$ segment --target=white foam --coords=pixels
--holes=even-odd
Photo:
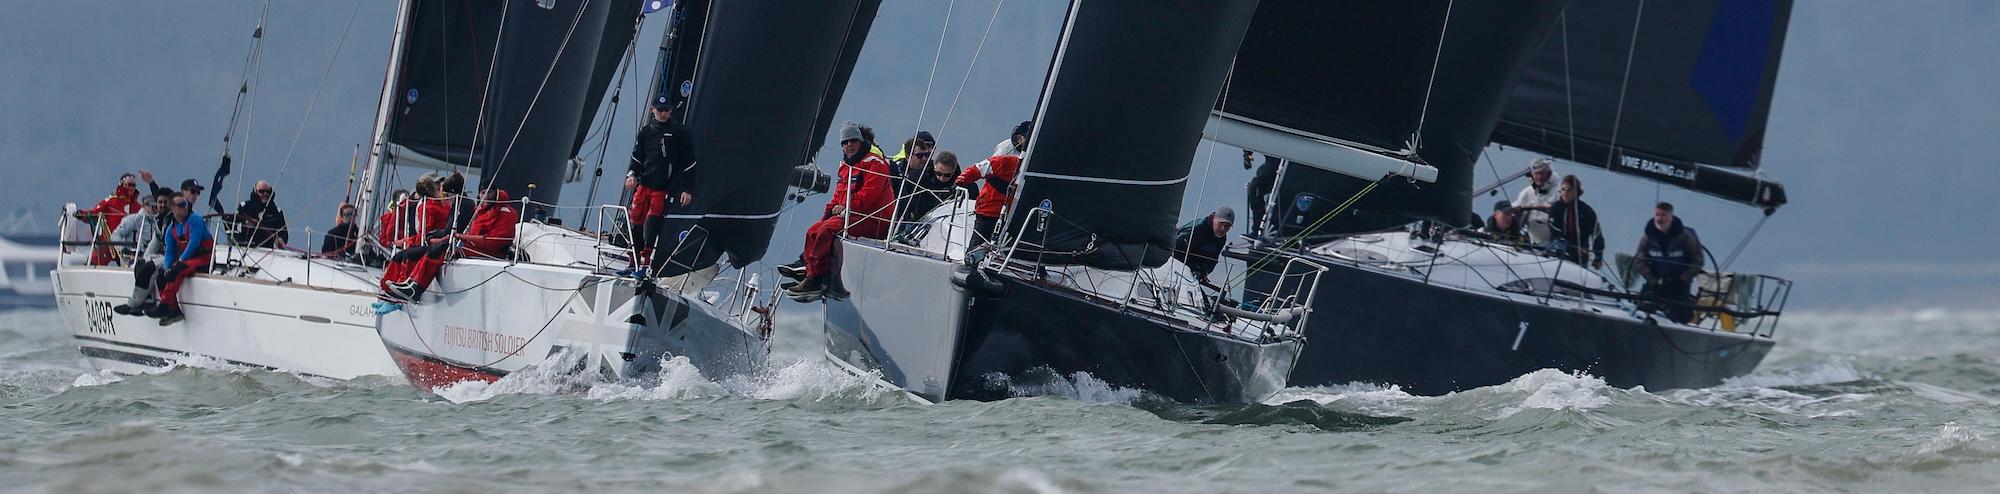
[[[843,397],[854,397],[866,401],[874,401],[887,391],[874,384],[880,374],[856,375],[820,358],[803,358],[769,370],[763,375],[734,383],[741,394],[753,398],[767,400],[798,400],[821,401]]]
[[[439,396],[454,403],[464,403],[488,400],[498,396],[513,394],[555,394],[569,390],[588,389],[595,379],[595,375],[585,372],[573,372],[582,361],[582,353],[564,350],[550,356],[539,363],[520,371],[511,373],[494,382],[474,381],[463,381],[431,390]]]
[[[1262,403],[1269,405],[1277,405],[1303,400],[1310,400],[1322,406],[1339,405],[1351,408],[1356,411],[1373,415],[1385,415],[1402,416],[1418,411],[1417,405],[1427,398],[1415,396],[1405,392],[1400,386],[1358,382],[1341,385],[1283,389]]]
[[[617,383],[598,383],[590,387],[586,395],[590,399],[608,400],[625,399],[664,400],[679,400],[712,397],[726,395],[727,391],[720,385],[707,379],[685,356],[675,356],[661,360],[661,369],[658,382],[650,386],[636,386]]]
[[[106,385],[123,381],[123,377],[109,370],[101,370],[95,373],[88,373],[79,375],[72,383],[72,387],[86,387]]]
[[[1809,386],[1853,382],[1870,378],[1845,360],[1833,359],[1819,361],[1806,366],[1769,373],[1761,372],[1725,379],[1723,387],[1752,387],[1769,388],[1791,386]]]
[[[1102,380],[1086,372],[1079,371],[1066,376],[1059,376],[1044,383],[1021,385],[1008,384],[1010,394],[1017,397],[1046,396],[1062,397],[1089,403],[1107,403],[1130,404],[1142,397],[1139,389],[1118,387]]]
[[[1954,456],[1987,457],[2000,456],[1991,450],[1983,447],[1987,445],[1986,438],[1975,430],[1962,426],[1955,422],[1948,422],[1939,428],[1937,433],[1906,455],[1906,459],[1912,461],[1923,461]]]
[[[1609,405],[1613,401],[1602,393],[1611,388],[1600,378],[1580,373],[1574,374],[1552,369],[1542,369],[1516,378],[1495,388],[1501,392],[1522,393],[1528,394],[1518,406],[1510,406],[1501,411],[1498,418],[1504,418],[1528,409],[1571,410],[1589,410]]]

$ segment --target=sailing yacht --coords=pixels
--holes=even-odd
[[[712,172],[699,173],[691,202],[671,209],[650,260],[641,260],[623,232],[625,209],[618,206],[585,206],[586,217],[611,233],[599,233],[539,220],[519,224],[511,254],[499,259],[462,258],[448,262],[427,295],[377,319],[380,338],[412,384],[429,389],[463,381],[492,381],[549,361],[615,380],[653,380],[668,359],[684,358],[712,380],[757,372],[766,359],[777,299],[747,267],[764,256],[796,168],[818,149],[880,2],[875,0],[809,1],[695,0],[674,3],[654,86],[656,94],[683,97],[686,105],[675,112],[696,134],[697,152]],[[587,78],[592,59],[599,74],[608,74],[626,47],[638,1],[587,6],[588,38],[605,32],[594,51],[564,52],[556,49],[563,30],[506,34],[546,57],[496,56],[497,70],[582,74],[561,85],[539,90],[546,106],[551,93],[562,101],[584,91],[600,91],[608,80]],[[584,112],[566,123],[544,124],[518,144],[501,135],[488,148],[463,151],[480,155],[485,178],[511,191],[554,182],[584,136],[595,100],[587,105],[554,107]],[[531,211],[553,208],[556,187],[543,187],[521,205]],[[413,19],[410,38],[444,35]],[[533,104],[523,93],[500,93],[494,100]],[[545,105],[530,121],[547,117]],[[634,265],[648,268],[633,277]]]
[[[961,197],[927,213],[910,229],[920,233],[889,240],[843,238],[838,279],[848,296],[824,299],[827,360],[925,401],[1005,399],[1049,379],[1091,379],[1184,402],[1239,403],[1261,401],[1282,388],[1305,341],[1300,335],[1320,267],[1305,259],[1272,268],[1278,275],[1310,287],[1281,296],[1262,296],[1258,304],[1237,304],[1230,294],[1204,287],[1172,253],[1175,223],[1207,111],[1221,92],[1237,50],[1257,11],[1255,2],[1205,2],[1171,5],[1137,1],[1079,0],[1072,3],[1039,105],[1015,196],[997,242],[968,251],[974,207]]]
[[[1467,223],[1476,162],[1488,142],[1700,192],[1772,213],[1786,202],[1783,187],[1755,173],[1791,2],[1783,0],[1664,2],[1622,1],[1571,2],[1559,12],[1537,12],[1464,2],[1433,2],[1450,10],[1448,28],[1437,47],[1438,82],[1419,129],[1416,155],[1439,170],[1437,184],[1419,188],[1316,170],[1308,157],[1284,155],[1264,238],[1230,252],[1237,259],[1309,260],[1330,267],[1320,286],[1338,295],[1316,297],[1307,336],[1313,340],[1291,376],[1295,386],[1366,382],[1399,386],[1408,392],[1434,395],[1501,383],[1544,368],[1597,375],[1613,386],[1655,389],[1705,387],[1753,370],[1776,343],[1773,334],[1791,282],[1774,276],[1729,272],[1725,262],[1705,265],[1694,306],[1641,294],[1627,260],[1599,269],[1554,255],[1546,248],[1456,227]],[[1253,267],[1249,285],[1284,294],[1277,271]],[[1694,311],[1691,321],[1668,317],[1675,309]]]
[[[179,293],[185,318],[164,326],[148,316],[117,314],[112,307],[126,303],[134,288],[134,275],[128,259],[109,265],[92,264],[91,253],[102,242],[94,232],[107,227],[75,219],[76,205],[68,205],[59,221],[60,251],[53,250],[51,280],[57,309],[87,362],[101,370],[123,373],[138,373],[157,369],[193,355],[239,366],[287,371],[326,378],[347,379],[370,375],[394,375],[397,370],[375,336],[373,315],[367,308],[374,298],[374,280],[380,277],[380,269],[343,259],[335,259],[287,249],[247,247],[230,242],[225,222],[210,218],[209,231],[218,233],[209,272],[194,274]],[[262,21],[253,36],[253,55],[263,40]],[[305,245],[317,245],[312,231],[306,231]]]

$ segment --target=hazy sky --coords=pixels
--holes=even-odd
[[[1982,200],[2000,180],[1992,149],[2000,133],[2000,3],[1984,1],[1807,1],[1795,7],[1766,141],[1765,173],[1787,184],[1792,202],[1766,225],[1733,268],[1799,279],[1794,304],[1813,307],[1989,307],[2000,300],[2000,262],[1990,255],[1999,223]],[[241,0],[150,2],[4,0],[0,40],[0,164],[0,214],[27,210],[46,229],[62,202],[90,203],[104,196],[120,171],[148,168],[168,183],[213,174],[260,2]],[[838,118],[874,125],[888,142],[920,125],[938,134],[943,146],[975,161],[1033,109],[1066,3],[1049,0],[1013,0],[994,13],[997,0],[885,0]],[[386,61],[394,1],[274,2],[262,71],[236,151],[237,173],[223,199],[235,199],[244,178],[273,180],[296,228],[326,228],[345,188],[352,147],[367,140]],[[1558,165],[1583,177],[1615,250],[1629,250],[1655,196],[1682,205],[1681,214],[1723,256],[1757,220],[1757,212],[1622,176]],[[1201,147],[1182,216],[1190,218],[1224,203],[1240,208],[1246,172],[1230,148]],[[789,261],[805,221],[788,217],[768,260]],[[650,68],[661,25],[651,21],[638,41],[640,65]],[[1501,174],[1517,169],[1532,156],[1498,149],[1489,154]],[[636,111],[622,110],[611,148],[623,149]],[[581,202],[589,185],[572,184],[565,202]],[[614,159],[606,175],[619,176],[623,165]],[[602,203],[615,185],[608,183],[597,194]],[[939,50],[946,9],[953,10]]]

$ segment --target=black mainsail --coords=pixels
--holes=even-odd
[[[395,99],[384,133],[384,153],[396,163],[430,168],[477,171],[485,186],[504,188],[517,197],[526,197],[534,184],[533,201],[556,203],[566,167],[588,130],[611,77],[635,32],[641,0],[576,0],[552,2],[543,0],[412,0],[406,20],[397,82],[389,94]]]
[[[1792,3],[1788,0],[1725,0],[1654,2],[1616,0],[1572,3],[1561,25],[1548,39],[1521,78],[1493,136],[1493,142],[1583,164],[1597,166],[1767,209],[1787,202],[1781,185],[1739,171],[1757,171]]]
[[[698,36],[675,36],[673,43],[691,43],[699,48],[666,47],[674,55],[671,68],[662,69],[672,83],[660,85],[669,91],[690,90],[682,118],[699,139],[700,172],[693,203],[670,214],[664,232],[687,232],[685,236],[671,233],[658,236],[660,252],[672,258],[657,274],[671,276],[712,266],[726,253],[732,265],[739,268],[764,257],[795,167],[809,161],[822,141],[879,6],[880,0],[792,1],[714,0],[685,5],[704,14],[685,18],[683,26],[694,24]],[[689,50],[697,53],[692,64],[686,62]]]
[[[1218,97],[1256,2],[1180,2],[1169,9],[1144,1],[1074,0],[1044,91],[1023,166],[1024,174],[1007,228],[1021,239],[1018,257],[1050,264],[1078,264],[1118,271],[1161,266],[1169,260],[1177,215],[1208,109]],[[1045,218],[1036,212],[1044,208],[1053,212]]]
[[[1315,160],[1355,160],[1331,150],[1319,156],[1300,156],[1219,130],[1215,138],[1311,166],[1287,166],[1272,205],[1273,236],[1286,237],[1309,232],[1314,237],[1377,230],[1420,220],[1465,224],[1476,162],[1517,74],[1549,31],[1565,2],[1561,0],[1529,2],[1374,2],[1357,0],[1321,2],[1265,1],[1240,55],[1228,99],[1218,103],[1218,117],[1271,122],[1346,146],[1435,167],[1434,183],[1387,179],[1338,216],[1320,224],[1322,216],[1382,177],[1328,171],[1330,163]],[[1344,29],[1325,29],[1336,21]]]

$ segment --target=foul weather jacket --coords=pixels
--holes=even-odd
[[[176,220],[166,229],[167,240],[164,245],[164,264],[171,266],[199,259],[205,261],[210,256],[213,246],[213,238],[205,222],[200,217],[191,217],[184,221]]]
[[[1014,184],[1021,162],[1020,156],[1010,155],[996,155],[965,169],[959,176],[956,183],[962,186],[971,185],[977,182],[982,182],[974,211],[976,215],[991,218],[999,218],[1002,211],[1012,200]]]
[[[640,185],[652,190],[675,194],[690,191],[695,184],[697,160],[692,136],[687,128],[678,124],[653,121],[638,131],[628,170]]]
[[[1669,228],[1663,232],[1654,227],[1652,221],[1648,220],[1640,243],[1636,252],[1635,269],[1648,280],[1689,282],[1695,277],[1704,261],[1701,245],[1695,230],[1684,226],[1679,218],[1675,217]]]
[[[498,258],[505,254],[508,246],[512,243],[520,217],[505,191],[495,190],[495,201],[481,205],[466,231],[466,235],[480,237],[479,239],[466,239],[461,245],[461,254],[493,258]]]
[[[1563,243],[1560,254],[1579,263],[1587,263],[1593,254],[1598,259],[1603,260],[1604,242],[1599,230],[1598,218],[1593,208],[1580,200],[1573,203],[1559,199],[1549,207],[1550,225],[1554,239]],[[1588,256],[1584,253],[1588,246]]]
[[[269,202],[254,198],[241,202],[237,211],[236,220],[243,237],[239,242],[244,245],[265,248],[275,247],[281,244],[289,244],[288,226],[283,212],[275,204],[274,196]]]
[[[872,152],[860,158],[844,160],[838,172],[838,180],[833,191],[833,196],[823,211],[831,216],[833,206],[845,206],[852,214],[868,216],[862,221],[888,221],[894,217],[894,189],[887,160]]]

